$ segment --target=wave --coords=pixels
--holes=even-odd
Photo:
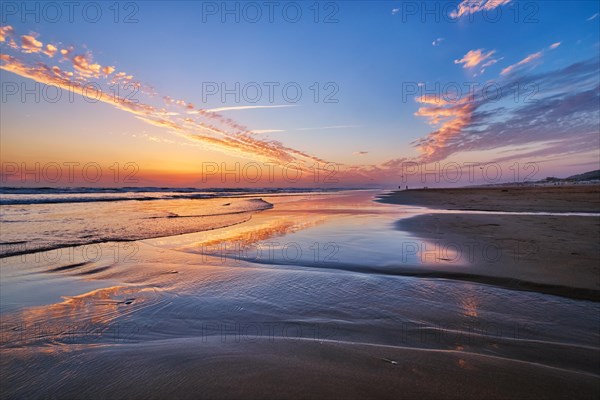
[[[158,209],[131,211],[123,211],[123,206],[112,203],[81,207],[70,211],[76,214],[77,218],[69,218],[64,209],[63,216],[57,220],[52,213],[37,214],[33,218],[29,213],[27,219],[17,215],[2,215],[2,224],[9,223],[16,225],[10,230],[3,230],[0,242],[0,258],[59,249],[67,247],[87,245],[109,242],[125,242],[207,231],[239,224],[250,220],[253,213],[273,208],[272,204],[260,198],[240,198],[223,203],[207,200],[193,207],[183,207],[169,206]]]
[[[128,201],[133,200],[137,201],[222,198],[233,197],[241,197],[251,195],[316,193],[325,192],[333,192],[347,189],[333,188],[259,188],[255,189],[233,188],[209,188],[205,189],[193,188],[138,187],[106,188],[89,188],[85,187],[61,188],[42,187],[38,188],[4,187],[0,187],[0,205],[16,205],[39,204],[68,203],[97,202]]]

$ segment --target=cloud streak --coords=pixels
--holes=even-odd
[[[264,129],[262,130],[251,130],[250,132],[254,134],[259,134],[276,133],[285,132],[285,130],[277,129]]]
[[[501,71],[501,75],[505,75],[510,73],[514,70],[522,66],[530,63],[542,57],[542,53],[541,51],[529,55],[515,64],[509,66],[505,68]]]
[[[600,112],[597,106],[600,101],[600,84],[597,73],[600,68],[600,61],[596,58],[584,62],[576,63],[561,69],[538,74],[525,73],[514,67],[509,73],[504,73],[498,81],[500,97],[491,98],[477,92],[471,97],[464,97],[457,101],[437,103],[420,98],[416,99],[424,105],[415,114],[427,118],[430,123],[438,128],[424,138],[418,140],[413,143],[421,153],[418,161],[427,162],[440,161],[456,153],[478,150],[488,150],[508,146],[540,143],[540,148],[527,156],[580,152],[599,147],[599,136]],[[515,87],[536,87],[534,98],[522,94],[515,100]],[[533,54],[521,61],[522,66],[540,57]],[[517,157],[517,155],[505,157],[501,160]]]
[[[258,109],[281,108],[291,107],[295,107],[295,105],[254,105],[250,106],[239,106],[223,107],[203,110],[212,113],[216,113],[226,111],[234,111],[243,110]]]
[[[455,64],[463,64],[463,68],[470,69],[474,68],[488,60],[484,66],[489,66],[497,61],[491,57],[495,54],[495,50],[492,50],[486,53],[484,49],[478,49],[476,50],[471,50],[460,59],[454,61]]]
[[[24,53],[34,53],[42,51],[43,44],[34,37],[35,36],[29,35],[25,35],[21,36],[21,38],[22,43],[21,48]]]
[[[122,71],[117,72],[115,67],[102,65],[93,61],[91,53],[72,55],[74,48],[67,48],[60,51],[64,59],[70,61],[71,71],[60,66],[46,63],[38,60],[28,61],[18,55],[0,54],[1,69],[44,84],[54,85],[60,88],[90,97],[133,115],[140,120],[165,129],[196,144],[235,156],[283,164],[293,162],[300,168],[308,168],[306,165],[327,162],[298,150],[287,147],[276,141],[256,139],[251,132],[231,119],[223,117],[214,110],[210,111],[196,108],[190,103],[164,96],[169,106],[183,109],[184,113],[176,112],[145,102],[116,95],[111,91],[101,89],[117,82],[125,88],[130,85],[136,88],[145,87],[132,76]],[[34,53],[46,55],[50,60],[59,47],[49,44],[45,47],[49,52],[42,52],[44,44],[33,35],[23,35],[21,45],[15,50],[26,55]],[[6,36],[15,31],[10,27],[3,27],[1,31],[6,42]],[[280,106],[251,106],[251,108],[268,108]]]
[[[531,63],[534,61],[541,59],[543,55],[545,50],[542,50],[535,53],[529,55],[523,59],[516,63],[505,68],[501,71],[501,75],[505,75],[510,73],[515,70],[523,66]],[[547,47],[549,50],[553,50],[557,48],[561,45],[561,42],[556,42]]]
[[[474,14],[481,11],[489,11],[506,4],[510,3],[513,0],[463,0],[458,6],[457,10],[449,15],[453,18],[458,18],[467,15]]]

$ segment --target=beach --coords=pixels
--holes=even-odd
[[[80,205],[98,216],[98,226],[116,226],[115,211],[128,216],[125,225],[155,221],[146,239],[139,238],[143,231],[119,227],[128,241],[101,241],[93,234],[85,244],[49,243],[46,236],[29,228],[24,215],[36,215],[36,224],[42,224],[61,203],[3,205],[3,218],[40,248],[5,246],[1,267],[2,354],[0,376],[1,398],[334,398],[595,398],[600,392],[598,313],[598,244],[593,234],[599,225],[597,215],[535,215],[479,214],[376,201],[387,193],[379,191],[342,191],[327,193],[249,193],[225,198],[148,200],[131,215],[129,200]],[[471,259],[465,251],[476,243],[483,249],[491,243],[502,251],[499,257],[485,258],[479,249]],[[76,233],[91,228],[67,214],[61,224]],[[570,245],[558,246],[560,236]]]
[[[431,1],[156,1],[75,2],[3,1],[0,7],[0,346],[0,400],[296,399],[509,400],[600,399],[600,2],[489,0]]]
[[[381,197],[383,201],[394,204],[417,205],[432,208],[454,210],[464,210],[534,212],[554,212],[563,213],[586,212],[597,213],[600,208],[600,185],[596,184],[580,185],[562,185],[554,186],[518,185],[456,188],[440,188],[404,190],[387,193]]]
[[[395,204],[422,205],[435,209],[508,212],[510,214],[468,213],[427,213],[399,221],[398,226],[419,236],[433,241],[444,247],[469,243],[463,254],[472,260],[473,274],[503,278],[502,283],[513,287],[528,288],[579,297],[599,299],[600,279],[600,247],[597,240],[600,236],[600,218],[572,214],[598,213],[600,209],[600,185],[580,185],[575,186],[525,187],[501,187],[411,190],[396,192],[382,196],[381,201]],[[513,262],[501,262],[504,256]]]

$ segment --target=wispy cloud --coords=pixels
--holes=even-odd
[[[432,43],[433,46],[438,46],[442,43],[441,42],[445,40],[445,39],[440,37],[440,38],[435,39]]]
[[[277,129],[266,129],[258,130],[254,129],[256,130],[252,130],[249,132],[255,134],[259,134],[274,133],[285,132],[285,130]]]
[[[11,26],[2,26],[4,27],[0,27],[0,42],[5,42],[7,38],[13,34],[14,30],[15,29]]]
[[[352,153],[355,155],[362,156],[368,154],[368,151],[357,151]]]
[[[428,105],[418,109],[415,115],[427,118],[431,125],[437,126],[437,129],[426,137],[416,140],[413,144],[417,146],[421,153],[420,158],[424,160],[434,160],[446,157],[441,155],[448,144],[452,139],[460,134],[461,130],[468,126],[471,120],[475,105],[469,102],[465,99],[452,103],[447,103],[431,105],[427,102],[423,102]]]
[[[600,137],[598,129],[600,122],[600,111],[597,106],[600,101],[600,85],[597,74],[600,64],[596,58],[587,61],[574,64],[561,69],[538,74],[526,73],[521,69],[513,69],[511,74],[503,74],[498,81],[500,98],[491,99],[480,93],[452,103],[436,103],[422,98],[416,99],[427,106],[419,108],[416,115],[426,117],[437,129],[414,143],[421,153],[418,160],[424,162],[440,161],[455,153],[479,150],[489,150],[501,147],[541,143],[538,148],[527,153],[509,155],[497,160],[504,161],[521,157],[541,157],[549,155],[581,153],[600,146]],[[518,84],[522,87],[533,84],[538,89],[533,100],[524,95],[515,101],[514,87]],[[503,106],[498,105],[499,100],[504,100]]]
[[[530,63],[542,57],[542,52],[538,52],[531,54],[526,57],[515,64],[509,66],[505,68],[501,71],[501,75],[505,75],[510,73],[517,68]]]
[[[55,46],[51,44],[47,44],[45,47],[45,49],[43,51],[44,54],[51,58],[55,55],[58,50]]]
[[[255,139],[253,133],[234,121],[215,112],[195,108],[191,103],[162,96],[168,106],[183,109],[185,113],[176,112],[152,104],[151,97],[156,95],[151,88],[144,92],[149,98],[144,102],[115,95],[114,91],[101,89],[115,83],[123,85],[132,83],[137,88],[148,87],[136,81],[134,77],[111,66],[104,66],[93,61],[91,52],[71,56],[74,48],[62,48],[60,52],[65,60],[70,61],[71,71],[64,67],[57,65],[61,60],[52,59],[49,54],[41,51],[44,45],[35,34],[25,35],[21,45],[14,48],[9,43],[8,47],[18,54],[11,55],[4,51],[0,55],[1,69],[44,84],[55,85],[64,90],[81,93],[133,115],[141,121],[163,128],[176,135],[197,144],[228,154],[254,159],[280,163],[295,162],[302,168],[315,162],[326,163],[326,161],[295,149],[287,147],[276,141]],[[1,31],[5,37],[12,34],[13,28],[3,27]],[[54,65],[39,60],[40,55],[47,55],[50,61],[54,60]],[[95,85],[87,85],[93,77]],[[38,58],[31,60],[25,58],[33,56]],[[23,58],[21,53],[28,57]]]
[[[473,14],[483,10],[487,11],[492,10],[500,6],[505,5],[511,2],[511,0],[463,0],[458,6],[457,10],[449,15],[454,18],[460,17],[466,15]]]
[[[599,13],[596,13],[594,14],[585,20],[587,21],[591,21],[599,17],[600,15]]]
[[[495,50],[492,50],[486,53],[483,49],[479,49],[475,50],[471,50],[464,55],[461,59],[454,60],[454,64],[463,64],[463,68],[471,69],[476,67],[487,60],[495,60],[491,57],[495,54]]]
[[[21,47],[23,52],[26,53],[34,53],[42,51],[43,44],[34,37],[35,36],[29,35],[22,35],[21,38],[22,43]]]
[[[285,132],[304,131],[322,130],[327,129],[347,129],[359,127],[354,125],[333,125],[335,126],[311,127],[302,128],[278,129],[254,129],[248,132],[254,134],[258,134],[279,133]]]
[[[501,75],[506,75],[523,66],[531,63],[536,60],[539,60],[543,56],[544,50],[531,54],[526,57],[518,62],[505,68],[501,71]],[[548,49],[553,50],[557,48],[561,45],[561,42],[556,42],[547,47]]]
[[[216,113],[226,111],[233,111],[242,110],[257,109],[280,108],[291,107],[295,107],[295,105],[254,105],[250,106],[239,106],[223,107],[203,110],[207,112]]]
[[[353,125],[333,125],[335,126],[312,127],[301,128],[291,129],[271,129],[253,130],[249,131],[254,134],[278,133],[284,132],[297,131],[311,131],[315,130],[334,129],[346,129],[355,128],[359,126]]]

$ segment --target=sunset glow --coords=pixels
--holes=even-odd
[[[2,161],[20,164],[18,174],[11,166],[2,170],[4,181],[35,186],[31,179],[21,179],[21,170],[34,169],[42,154],[34,149],[43,148],[43,162],[98,162],[106,168],[115,163],[136,163],[136,186],[288,186],[308,186],[326,183],[332,187],[392,187],[414,162],[431,171],[444,169],[444,163],[501,163],[504,171],[516,163],[536,163],[540,170],[536,179],[597,168],[598,128],[598,54],[596,4],[587,1],[567,9],[555,2],[534,10],[510,1],[461,4],[457,11],[425,17],[405,4],[400,9],[389,3],[364,4],[352,2],[321,7],[332,14],[331,20],[316,21],[307,17],[292,25],[275,13],[275,23],[260,19],[256,24],[245,21],[243,11],[229,15],[209,4],[184,2],[173,7],[167,18],[160,3],[144,2],[137,6],[132,21],[116,23],[107,16],[91,24],[75,13],[76,22],[38,25],[20,15],[21,11],[8,8],[0,31],[3,88]],[[156,35],[151,28],[160,24],[167,33],[196,18],[202,20],[186,35],[220,39],[192,47],[167,35]],[[260,179],[224,180],[221,171],[239,171],[253,161],[261,164]],[[285,32],[270,45],[271,52],[248,50],[246,43],[261,42],[278,25]],[[359,37],[352,27],[358,21],[367,27],[377,25],[377,33]],[[335,170],[335,182],[325,182],[314,170]],[[401,41],[406,32],[426,26],[433,30]],[[366,54],[353,51],[351,44],[372,44]],[[325,57],[318,69],[313,68],[310,53]],[[218,178],[206,173],[214,170],[202,163],[218,163]],[[283,173],[291,168],[302,176],[294,181]],[[87,186],[96,182],[77,178],[72,184]],[[269,175],[264,163],[273,163],[273,173]],[[337,58],[325,58],[327,51],[335,51]],[[486,152],[484,161],[475,153]],[[142,45],[151,39],[152,47]],[[376,58],[377,64],[365,63]]]

